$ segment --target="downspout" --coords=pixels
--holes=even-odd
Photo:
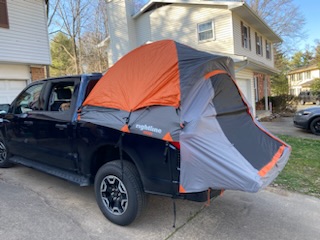
[[[46,65],[45,68],[45,74],[44,78],[49,78],[50,76],[50,69],[49,65]],[[50,7],[49,2],[49,0],[45,0],[46,8],[47,19],[48,19],[49,13],[49,5]]]
[[[239,72],[245,68],[249,65],[249,60],[246,59],[245,62],[245,64],[237,69],[236,71],[235,69],[235,73]]]

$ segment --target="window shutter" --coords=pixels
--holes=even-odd
[[[261,43],[260,50],[261,56],[263,56],[263,43],[262,36],[260,36],[260,45]]]
[[[9,23],[8,19],[7,6],[6,0],[0,0],[0,27],[7,28],[9,28]]]
[[[248,41],[249,47],[250,52],[251,50],[251,32],[250,34],[251,30],[250,32],[250,27],[248,27],[248,33],[249,43]]]
[[[256,45],[255,43],[256,47],[256,54],[258,54],[258,46],[259,48],[258,43],[258,37],[256,31],[255,33],[255,41]]]
[[[243,27],[243,23],[241,20],[241,37],[242,47],[244,47],[244,34]]]
[[[266,58],[268,58],[268,49],[267,51],[268,46],[268,42],[269,41],[265,40],[265,46],[266,54]]]

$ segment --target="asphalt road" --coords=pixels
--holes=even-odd
[[[149,196],[149,202],[148,207],[142,216],[130,226],[122,227],[113,224],[104,218],[96,204],[92,187],[79,187],[63,180],[39,172],[22,166],[16,166],[9,169],[0,169],[0,240],[65,240],[72,239],[87,240],[126,239],[130,240],[141,239],[213,239],[230,239],[235,240],[252,239],[257,240],[278,239],[283,240],[290,239],[315,240],[320,238],[320,199],[290,192],[274,188],[270,188],[255,194],[233,191],[227,191],[221,196],[214,200],[207,206],[203,203],[198,203],[180,200],[176,200],[177,212],[176,228],[171,227],[174,219],[172,199],[158,196]],[[296,136],[304,138],[320,139],[320,137],[293,127],[291,118],[283,118],[273,122],[260,123],[275,134],[283,134]]]

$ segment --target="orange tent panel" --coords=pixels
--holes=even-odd
[[[97,84],[94,90],[88,96],[83,105],[95,106],[125,110],[130,112],[145,107],[155,105],[173,106],[178,107],[180,103],[180,89],[179,70],[177,52],[175,42],[170,40],[165,40],[148,45],[144,45],[130,52],[126,57],[121,59],[112,67],[108,71]],[[120,79],[121,84],[118,83]],[[120,99],[118,96],[122,96]]]

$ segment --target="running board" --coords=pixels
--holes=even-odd
[[[88,177],[83,176],[64,170],[62,170],[58,168],[50,166],[37,162],[28,159],[23,157],[17,156],[12,156],[9,160],[14,163],[20,164],[35,169],[49,174],[66,180],[72,182],[81,186],[89,186],[90,184],[90,178]]]

